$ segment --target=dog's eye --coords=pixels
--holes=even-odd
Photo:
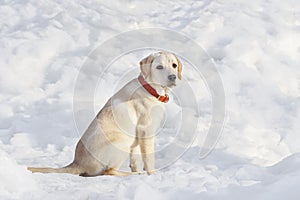
[[[172,66],[174,68],[178,67],[177,66],[177,64],[173,63]]]
[[[155,68],[160,70],[164,68],[163,67],[162,65],[158,65],[158,66]]]

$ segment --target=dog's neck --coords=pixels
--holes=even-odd
[[[158,84],[154,83],[150,77],[144,77],[145,81],[152,87],[155,89],[158,94],[163,96],[167,94],[168,94],[168,93],[170,89],[169,87],[164,87]]]
[[[151,86],[152,87],[156,90],[159,95],[166,95],[167,93],[166,89],[163,87],[154,83],[149,83]]]

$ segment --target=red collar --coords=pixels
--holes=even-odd
[[[146,82],[142,75],[141,74],[138,78],[138,79],[140,83],[151,95],[155,97],[160,101],[166,103],[169,101],[169,97],[166,93],[165,96],[160,96],[157,92],[151,85]]]

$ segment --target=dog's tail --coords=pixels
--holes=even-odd
[[[81,174],[81,170],[79,168],[75,163],[71,163],[70,165],[60,168],[51,168],[45,167],[41,168],[31,167],[26,168],[33,173],[39,172],[40,173],[68,173],[77,175]]]

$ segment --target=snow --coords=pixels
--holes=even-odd
[[[41,1],[25,0],[21,1],[3,0],[0,5],[0,193],[0,199],[182,199],[264,199],[299,199],[300,193],[296,186],[300,183],[300,138],[299,134],[300,104],[300,13],[300,5],[296,0],[250,1],[229,0],[145,1],[130,0],[122,1],[45,0]],[[63,174],[31,174],[26,170],[26,166],[48,166],[59,167],[69,163],[73,157],[75,145],[80,136],[73,118],[73,95],[77,77],[88,54],[105,41],[125,31],[134,30],[155,27],[177,31],[184,34],[198,43],[212,58],[221,77],[225,91],[226,118],[222,134],[213,152],[201,160],[199,155],[212,119],[212,103],[209,89],[205,85],[204,78],[197,76],[190,63],[184,61],[183,82],[176,88],[167,109],[168,114],[163,135],[158,135],[156,149],[163,149],[172,141],[179,145],[188,146],[194,133],[187,131],[199,121],[196,131],[197,139],[184,155],[160,170],[154,175],[148,176],[112,177],[106,176],[86,178]],[[94,96],[94,109],[96,113],[114,92],[130,79],[138,74],[138,61],[152,51],[148,49],[134,52],[121,56],[111,64],[112,71],[106,72],[98,83]],[[181,105],[187,116],[185,126],[181,128],[189,135],[174,132],[179,127]],[[190,105],[190,99],[184,97],[188,91],[196,92],[200,112],[195,111],[196,105]],[[169,150],[156,159],[159,165],[176,154]],[[82,129],[89,124],[93,116],[88,115],[82,108]],[[180,106],[176,105],[181,96]],[[188,84],[191,90],[186,90]],[[82,102],[83,109],[86,102]],[[108,55],[111,49],[107,49]]]

